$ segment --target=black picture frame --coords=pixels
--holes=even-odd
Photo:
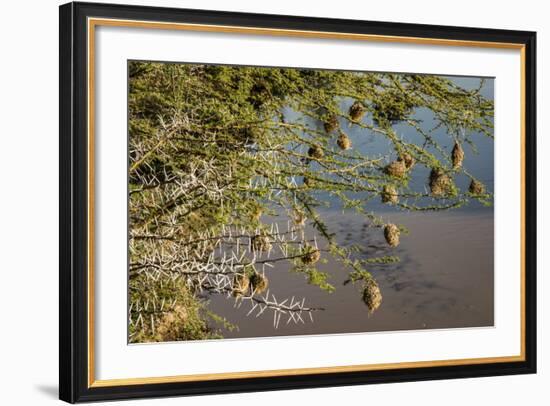
[[[68,3],[60,7],[60,90],[59,122],[60,126],[60,158],[59,162],[60,186],[60,241],[59,298],[60,334],[59,351],[60,355],[59,396],[63,401],[75,402],[186,395],[243,392],[426,380],[535,373],[536,369],[536,36],[533,32],[365,21],[240,13],[89,3]],[[87,21],[88,17],[250,27],[421,38],[520,44],[525,52],[524,88],[525,178],[524,215],[525,241],[524,316],[525,357],[521,361],[444,366],[405,368],[356,372],[318,373],[284,376],[210,380],[193,382],[156,383],[97,387],[90,386],[88,376],[88,280],[86,276],[88,263],[88,239],[87,138],[88,113],[87,102]]]

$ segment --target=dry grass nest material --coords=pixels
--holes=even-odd
[[[334,131],[339,128],[339,123],[336,115],[332,115],[328,117],[328,118],[324,123],[324,128],[327,133],[330,133]]]
[[[406,152],[399,153],[398,159],[394,161],[389,164],[384,168],[384,172],[388,175],[398,178],[404,178],[408,172],[413,169],[416,162],[416,159],[410,154]]]
[[[323,149],[319,146],[318,145],[314,145],[310,147],[308,151],[308,156],[315,159],[320,159],[324,157],[324,153]]]
[[[262,234],[259,234],[252,237],[251,241],[252,247],[254,251],[262,252],[270,250],[272,246],[270,238],[266,235]]]
[[[307,246],[305,247],[301,258],[302,262],[306,265],[312,265],[318,262],[321,256],[320,250],[312,246]]]
[[[363,289],[362,295],[362,299],[368,309],[370,314],[371,314],[379,308],[382,302],[382,295],[379,287],[376,281],[372,277],[365,282]]]
[[[472,194],[477,195],[481,195],[485,193],[485,186],[480,182],[474,179],[472,179],[470,184],[469,187],[469,192]]]
[[[343,150],[347,150],[351,148],[352,144],[352,143],[349,137],[342,131],[341,131],[337,140],[337,144],[339,148]]]
[[[234,277],[232,287],[232,292],[233,296],[238,297],[242,296],[247,294],[250,286],[250,280],[247,274],[245,273],[241,273],[243,274],[236,274]]]
[[[433,168],[430,173],[429,184],[430,189],[432,196],[437,197],[448,195],[452,190],[452,185],[453,185],[451,177],[447,174],[440,168]]]
[[[407,172],[407,168],[405,162],[401,160],[397,160],[388,164],[384,169],[384,171],[387,175],[398,178],[404,178]]]
[[[402,153],[401,153],[398,159],[398,161],[402,161],[405,165],[407,171],[411,170],[414,166],[416,162],[416,159],[410,154],[406,152]]]
[[[260,294],[267,290],[269,283],[268,278],[263,274],[256,272],[254,272],[250,277],[250,282],[251,288],[255,293]]]
[[[395,224],[389,223],[384,227],[384,236],[387,243],[392,247],[396,247],[399,245],[400,241],[400,230]]]
[[[360,122],[366,113],[366,109],[362,103],[358,101],[355,101],[352,105],[349,110],[349,114],[352,121],[356,122]]]
[[[454,170],[457,170],[461,168],[463,163],[464,157],[465,156],[464,151],[461,145],[457,142],[455,142],[451,155],[453,167]]]
[[[396,188],[392,185],[384,185],[381,195],[381,198],[383,203],[392,204],[397,204],[398,202],[398,193]]]

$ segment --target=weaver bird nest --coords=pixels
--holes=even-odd
[[[474,179],[472,179],[470,184],[469,187],[469,192],[474,195],[481,195],[485,193],[485,186],[480,182]]]
[[[252,237],[251,242],[252,247],[254,251],[262,252],[265,251],[269,251],[272,247],[272,245],[270,239],[267,235],[261,234],[259,234]]]
[[[328,117],[328,118],[324,123],[324,128],[327,133],[330,133],[334,131],[339,128],[339,123],[336,115],[332,115]]]
[[[411,170],[414,166],[416,162],[416,159],[410,154],[406,152],[403,153],[399,155],[398,161],[402,161],[405,165],[407,171]]]
[[[433,168],[430,173],[429,181],[429,185],[432,196],[439,197],[449,195],[452,191],[453,187],[453,183],[451,177],[447,174],[440,168]]]
[[[260,294],[262,293],[268,288],[269,282],[266,276],[263,274],[256,272],[254,272],[250,277],[250,282],[251,288],[255,293]]]
[[[393,204],[397,204],[398,202],[398,193],[396,188],[392,185],[385,185],[382,190],[381,197],[383,203]]]
[[[356,122],[360,122],[364,116],[366,112],[366,109],[362,103],[358,101],[355,101],[352,105],[349,110],[349,114],[352,121]]]
[[[382,295],[379,287],[376,281],[372,277],[365,282],[363,289],[362,295],[362,299],[368,309],[370,314],[377,310],[381,304],[382,300]]]
[[[247,294],[248,291],[250,286],[250,280],[247,274],[245,273],[241,273],[243,274],[236,274],[234,277],[232,287],[232,292],[233,296],[238,297],[240,297]]]
[[[337,140],[337,144],[339,148],[343,150],[347,150],[351,148],[352,144],[352,143],[350,139],[345,133],[341,131]]]
[[[304,249],[301,259],[302,263],[306,265],[310,265],[314,264],[318,262],[321,256],[320,250],[314,247],[308,245]]]
[[[464,158],[464,151],[461,145],[457,142],[455,142],[452,152],[451,156],[452,158],[453,169],[456,170],[461,169]]]
[[[387,243],[392,247],[396,247],[399,245],[400,241],[400,231],[398,227],[394,224],[390,223],[384,227],[384,236]]]
[[[397,160],[388,164],[384,169],[384,171],[387,175],[398,178],[402,178],[406,175],[407,171],[406,163],[402,160]]]
[[[315,159],[320,159],[324,157],[324,153],[323,149],[319,146],[318,145],[314,145],[310,147],[308,151],[308,156]]]

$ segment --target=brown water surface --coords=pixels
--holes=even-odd
[[[239,326],[239,331],[222,331],[225,338],[235,338],[405,330],[492,326],[494,305],[493,276],[493,213],[430,213],[390,213],[384,218],[403,225],[410,230],[410,235],[402,235],[400,247],[393,249],[388,248],[383,239],[382,230],[369,228],[360,216],[332,213],[325,217],[332,232],[336,233],[340,243],[360,244],[362,248],[362,257],[367,258],[373,254],[401,256],[400,264],[373,267],[372,272],[379,284],[383,295],[382,305],[371,316],[361,299],[360,285],[342,285],[348,277],[347,270],[330,258],[328,264],[320,264],[318,268],[329,273],[331,277],[330,281],[336,288],[335,292],[329,293],[307,284],[304,275],[289,272],[289,264],[282,263],[267,271],[271,290],[279,298],[289,297],[306,298],[306,305],[326,309],[314,313],[314,323],[307,318],[305,324],[286,323],[286,319],[274,329],[272,312],[258,317],[246,315],[251,306],[245,303],[239,308],[233,307],[234,299],[212,294],[209,308]]]

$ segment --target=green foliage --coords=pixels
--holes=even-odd
[[[197,300],[189,290],[185,283],[180,279],[169,282],[159,279],[156,283],[146,279],[145,275],[140,275],[132,280],[130,284],[130,300],[133,307],[130,313],[129,334],[130,342],[153,342],[191,340],[216,339],[222,337],[219,333],[208,326],[205,320],[207,316],[217,321],[223,321],[226,327],[234,328],[231,324],[206,309],[205,304]]]

